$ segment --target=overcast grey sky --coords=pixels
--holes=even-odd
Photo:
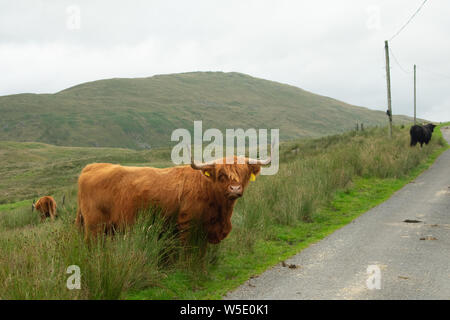
[[[194,71],[235,71],[300,87],[313,92],[374,109],[386,110],[386,91],[384,53],[384,40],[389,39],[414,13],[423,0],[369,1],[364,0],[274,1],[255,0],[153,1],[78,1],[0,0],[0,95],[28,92],[37,93],[52,93],[82,82],[115,77],[144,77],[160,74]],[[436,121],[450,120],[450,19],[450,0],[429,0],[415,18],[390,44],[394,54],[405,71],[412,72],[413,64],[417,63],[418,83],[418,116]],[[402,71],[391,55],[392,102],[394,114],[413,115],[413,74]]]

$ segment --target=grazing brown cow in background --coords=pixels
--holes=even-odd
[[[152,205],[161,208],[165,217],[172,217],[177,214],[177,223],[180,231],[186,230],[193,219],[201,222],[207,235],[208,243],[218,243],[228,235],[232,228],[231,221],[232,212],[237,199],[241,197],[250,180],[254,179],[259,173],[262,165],[270,164],[270,158],[264,161],[244,158],[233,157],[228,165],[225,159],[220,159],[212,162],[199,164],[194,163],[190,166],[179,166],[163,169],[147,167],[128,167],[104,163],[98,163],[87,165],[82,171],[78,181],[78,201],[77,222],[79,226],[84,225],[86,238],[93,234],[112,228],[120,228],[126,225],[134,223],[138,210]]]
[[[48,217],[49,217],[53,220],[57,217],[56,208],[56,202],[53,197],[49,196],[45,196],[41,198],[35,203],[33,203],[33,209],[35,209],[40,212],[41,222],[47,218]]]

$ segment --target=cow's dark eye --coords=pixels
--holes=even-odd
[[[220,174],[219,176],[219,180],[220,182],[224,182],[228,179],[227,178],[225,174]]]

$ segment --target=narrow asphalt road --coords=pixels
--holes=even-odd
[[[446,150],[426,172],[397,192],[387,201],[367,212],[321,241],[307,248],[300,253],[287,260],[285,264],[295,264],[298,268],[290,268],[279,265],[248,281],[233,292],[228,294],[224,299],[450,299],[450,150]],[[450,142],[450,127],[442,130],[446,140]],[[415,223],[403,222],[407,219],[420,221]]]

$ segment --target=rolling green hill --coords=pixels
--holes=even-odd
[[[337,133],[354,128],[357,122],[363,122],[365,126],[386,125],[387,118],[384,112],[353,106],[337,100],[317,95],[293,86],[256,78],[238,73],[208,72],[195,72],[182,74],[160,75],[147,78],[101,80],[78,85],[54,94],[19,94],[0,97],[0,141],[31,141],[63,146],[120,147],[139,149],[169,145],[171,132],[177,128],[193,129],[193,120],[203,120],[203,128],[280,128],[281,139],[285,140],[304,137],[316,137]],[[408,122],[410,118],[398,115],[395,119],[397,123]]]

